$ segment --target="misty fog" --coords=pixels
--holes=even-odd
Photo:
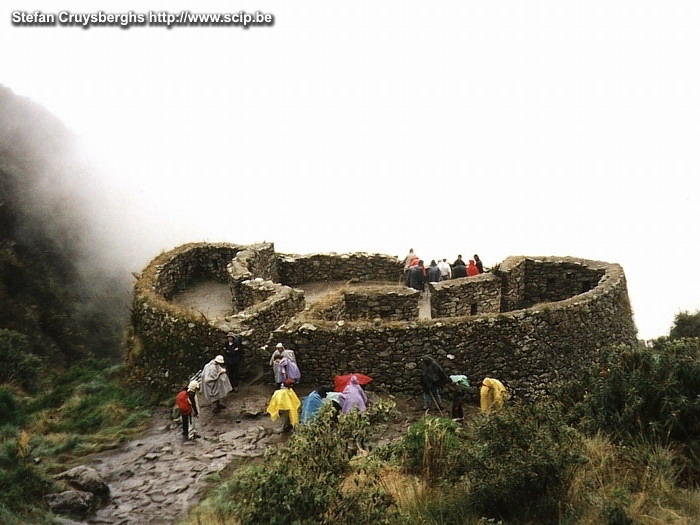
[[[624,267],[640,338],[666,334],[677,311],[699,309],[700,275],[692,269],[700,254],[691,230],[699,221],[698,137],[700,73],[695,63],[700,50],[699,7],[685,2],[666,8],[655,2],[642,9],[630,2],[567,6],[546,2],[506,3],[446,2],[433,11],[416,2],[357,3],[351,6],[314,1],[299,3],[267,2],[264,10],[276,14],[275,26],[245,30],[229,28],[26,28],[8,26],[1,28],[0,83],[44,106],[57,117],[48,117],[25,100],[3,106],[0,146],[7,148],[20,128],[26,136],[16,157],[38,173],[31,186],[32,217],[43,218],[75,252],[83,272],[129,280],[154,256],[181,243],[199,241],[274,242],[280,252],[371,251],[403,256],[412,246],[423,259],[479,255],[488,267],[511,255],[568,255],[619,263]],[[204,1],[196,9],[209,12],[231,9],[225,2]],[[90,3],[69,0],[60,9],[94,10]],[[117,2],[105,2],[99,9],[119,11]],[[170,9],[192,5],[177,1]],[[47,1],[36,7],[54,10]]]

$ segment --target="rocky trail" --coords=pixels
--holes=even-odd
[[[214,415],[211,406],[202,406],[197,428],[199,438],[184,442],[179,423],[171,418],[170,410],[159,408],[153,415],[151,426],[139,438],[123,444],[120,448],[93,455],[85,465],[95,470],[109,487],[110,495],[108,502],[95,513],[81,522],[62,520],[64,524],[163,525],[177,523],[186,517],[188,510],[196,504],[212,484],[211,476],[251,460],[262,456],[267,448],[285,442],[290,435],[282,432],[283,422],[279,420],[273,422],[265,410],[274,387],[270,385],[241,386],[240,393],[231,393],[225,402],[227,408]],[[400,437],[409,425],[424,414],[416,409],[418,401],[395,397],[400,417],[392,423],[382,425],[376,442],[386,442]],[[296,391],[300,398],[307,394],[312,388],[300,386]]]

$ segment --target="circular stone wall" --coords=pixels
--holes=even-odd
[[[431,288],[437,299],[432,308],[442,317],[424,321],[392,321],[385,319],[325,319],[304,308],[303,292],[274,281],[293,285],[327,279],[400,280],[403,265],[396,257],[362,254],[296,256],[275,254],[273,244],[247,245],[201,243],[185,245],[157,257],[142,273],[135,286],[132,336],[126,363],[135,379],[162,386],[180,385],[218,352],[227,330],[243,333],[247,346],[247,365],[257,369],[267,369],[269,344],[281,341],[296,352],[305,384],[328,383],[334,375],[356,371],[375,377],[375,387],[418,393],[419,361],[425,353],[437,358],[449,373],[466,373],[474,383],[489,375],[507,382],[517,395],[526,396],[545,392],[551,383],[576,374],[605,345],[635,343],[636,334],[623,271],[619,265],[566,257],[510,257],[494,268],[492,273],[478,278],[455,279]],[[232,315],[215,325],[170,302],[173,293],[201,275],[227,280],[232,290]],[[371,289],[363,290],[362,301],[382,308],[404,307],[410,296],[386,297],[389,291],[377,287],[375,300]],[[483,300],[486,312],[463,316],[463,312],[474,312],[473,302]]]

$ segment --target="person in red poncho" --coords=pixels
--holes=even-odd
[[[467,274],[469,277],[477,275],[480,273],[473,259],[469,259],[469,264],[467,268]]]

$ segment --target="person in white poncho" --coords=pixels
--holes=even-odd
[[[213,404],[215,412],[225,408],[221,401],[232,389],[225,368],[223,367],[224,359],[222,355],[218,355],[205,366],[202,372],[202,393],[205,400]]]

